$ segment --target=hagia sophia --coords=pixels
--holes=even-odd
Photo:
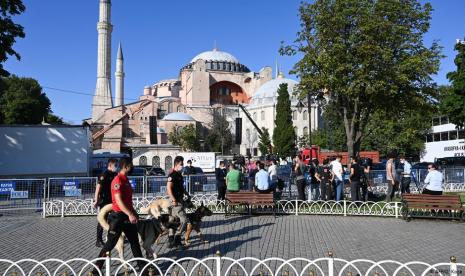
[[[112,27],[110,18],[111,0],[100,0],[100,17],[97,25],[98,35],[98,50],[97,83],[92,105],[92,118],[85,120],[92,126],[94,149],[104,149],[119,152],[132,152],[135,165],[151,165],[163,168],[169,168],[174,157],[181,151],[180,147],[169,143],[168,134],[190,124],[199,127],[210,128],[214,110],[220,109],[229,123],[232,135],[236,133],[236,122],[240,120],[242,135],[240,141],[231,151],[223,154],[230,155],[234,153],[247,154],[254,156],[260,155],[258,148],[259,137],[255,128],[239,105],[243,105],[258,127],[268,127],[271,137],[273,133],[277,99],[277,88],[282,83],[287,83],[291,99],[293,125],[298,137],[308,133],[308,120],[312,120],[312,129],[317,129],[321,124],[321,108],[315,104],[309,117],[308,111],[298,112],[296,107],[298,100],[293,92],[298,82],[284,77],[281,72],[274,71],[268,65],[255,72],[230,53],[216,49],[203,52],[190,59],[186,57],[186,65],[181,68],[178,77],[161,80],[149,86],[145,86],[137,102],[124,103],[124,60],[122,46],[118,47],[115,77],[115,98],[114,105],[111,88],[111,37]]]

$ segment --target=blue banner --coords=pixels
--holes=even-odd
[[[10,195],[11,192],[15,190],[15,182],[13,181],[9,181],[7,182],[0,182],[0,194],[3,194]]]
[[[29,198],[28,191],[11,191],[11,193],[10,198],[13,199],[25,199]]]
[[[73,190],[78,189],[79,185],[79,182],[76,180],[65,180],[63,183],[63,189],[64,191],[69,190]]]

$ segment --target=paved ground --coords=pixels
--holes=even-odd
[[[326,256],[328,251],[332,250],[336,256],[350,260],[361,258],[375,260],[392,259],[405,262],[414,260],[432,263],[447,261],[451,255],[457,256],[459,262],[465,262],[465,224],[456,222],[429,220],[414,220],[408,223],[399,219],[389,218],[325,216],[283,216],[275,218],[271,216],[233,216],[225,219],[223,215],[215,215],[207,219],[203,230],[210,244],[201,244],[195,236],[191,247],[184,251],[168,251],[166,237],[156,249],[160,257],[178,257],[189,256],[200,258],[211,256],[219,249],[223,255],[235,258],[248,256],[257,258],[278,257],[286,258],[301,257],[313,259]],[[49,258],[67,259],[77,257],[92,259],[97,256],[98,249],[94,246],[96,221],[95,217],[40,218],[36,216],[14,218],[10,216],[0,217],[0,258],[15,260],[26,258],[42,259]],[[131,256],[129,246],[126,246],[128,257]]]

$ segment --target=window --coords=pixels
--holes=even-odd
[[[146,166],[147,164],[147,158],[145,156],[141,156],[139,159],[139,165],[142,166]]]
[[[449,131],[449,140],[456,140],[457,138],[457,131],[455,130],[453,131]]]
[[[308,135],[308,127],[304,127],[303,131],[303,135]]]
[[[293,120],[297,120],[297,111],[294,110],[292,113],[292,118]]]
[[[465,139],[465,129],[460,130],[458,131],[458,135],[459,139]]]
[[[439,119],[441,120],[441,125],[446,124],[450,123],[449,122],[449,120],[447,116],[443,116]]]
[[[438,117],[434,118],[433,119],[433,126],[441,125],[440,124],[440,118]]]
[[[448,136],[448,132],[441,132],[440,135],[441,141],[445,141],[449,140]]]
[[[294,127],[294,131],[296,135],[297,137],[298,135],[298,128],[296,127]]]
[[[250,130],[248,129],[246,129],[246,140],[250,140]]]
[[[440,141],[440,133],[435,133],[433,134],[434,142],[436,142]]]
[[[170,156],[166,156],[165,161],[165,172],[167,172],[171,170],[172,166],[172,157]]]
[[[168,105],[168,113],[172,113],[174,108],[172,107],[174,107],[174,103],[173,102],[169,102]]]
[[[303,112],[303,120],[307,120],[308,118],[308,113],[305,109]]]
[[[426,142],[433,142],[433,134],[428,134],[426,137]]]
[[[152,159],[152,166],[157,167],[159,168],[160,166],[160,157],[158,156],[154,156]]]
[[[256,121],[257,119],[257,115],[255,111],[253,114],[253,120]]]
[[[265,111],[261,111],[261,119],[262,121],[265,120]]]

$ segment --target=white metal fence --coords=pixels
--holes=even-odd
[[[246,257],[238,259],[223,257],[217,251],[216,256],[199,259],[189,257],[177,259],[159,258],[154,260],[138,259],[123,260],[109,257],[90,260],[78,258],[68,260],[48,259],[40,261],[29,259],[14,261],[0,258],[0,270],[4,275],[23,276],[38,275],[42,276],[69,275],[83,276],[92,275],[91,271],[96,267],[94,263],[98,260],[104,260],[104,268],[97,273],[101,276],[122,275],[172,275],[176,276],[193,275],[203,276],[250,275],[283,275],[287,276],[296,275],[308,275],[313,276],[318,275],[337,276],[373,275],[377,276],[438,275],[458,276],[465,274],[465,263],[457,263],[455,256],[446,261],[432,264],[419,261],[403,262],[392,260],[374,261],[367,259],[348,260],[335,257],[330,251],[329,256],[312,260],[304,258],[296,258],[290,259],[274,258],[260,259],[252,257]],[[136,266],[137,261],[145,261],[146,265],[141,268]]]

